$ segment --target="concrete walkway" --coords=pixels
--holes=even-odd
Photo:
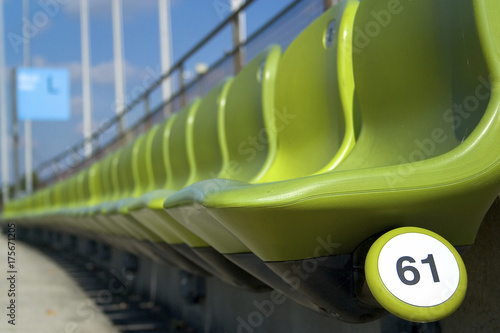
[[[8,258],[8,244],[4,234],[0,236],[0,332],[5,333],[81,333],[86,332],[101,333],[118,332],[109,321],[70,276],[55,263],[37,250],[23,243],[15,242],[15,274],[8,273],[9,269]],[[8,307],[13,298],[15,302],[15,326],[8,323],[11,319],[8,315],[12,311]],[[9,297],[9,291],[11,284],[9,278],[15,283],[15,297]]]

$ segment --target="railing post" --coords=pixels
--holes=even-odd
[[[152,124],[151,122],[150,111],[150,96],[149,92],[145,95],[144,100],[144,108],[146,120],[145,123],[144,130],[147,131],[151,128]]]
[[[235,75],[242,69],[243,65],[242,52],[240,44],[240,26],[239,17],[238,15],[234,17],[233,24],[233,44],[236,49],[236,51],[234,55],[234,73]]]
[[[179,84],[180,100],[180,104],[181,108],[187,105],[187,103],[184,88],[185,88],[184,75],[183,77],[184,71],[184,67],[183,63],[180,63],[178,67],[179,73]]]
[[[244,64],[244,60],[243,53],[241,45],[244,41],[245,37],[243,32],[246,30],[242,26],[242,24],[245,24],[244,19],[242,21],[243,15],[241,11],[239,14],[234,16],[232,23],[233,27],[233,46],[236,50],[233,58],[234,64],[234,73],[235,75],[242,69]],[[241,5],[241,1],[237,0],[232,0],[231,4],[234,10],[238,10]]]

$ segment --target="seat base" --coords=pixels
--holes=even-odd
[[[223,279],[225,280],[229,279],[233,285],[256,292],[267,292],[272,289],[267,284],[250,274],[228,259],[212,247],[198,247],[192,249],[195,253],[212,266],[223,275]]]
[[[172,248],[172,246],[166,243],[144,241],[141,246],[148,247],[151,253],[154,253],[155,256],[160,259],[162,263],[166,263],[174,266],[195,275],[204,276],[211,276],[208,272],[184,256],[180,254]]]
[[[340,320],[352,323],[365,323],[378,319],[387,314],[387,311],[381,307],[374,304],[369,304],[362,301],[356,296],[357,285],[363,282],[355,272],[354,266],[353,255],[349,254],[343,254],[299,260],[276,262],[266,262],[267,266],[273,271],[280,276],[294,288],[306,296],[327,314]]]
[[[284,280],[274,272],[259,258],[255,254],[249,253],[240,253],[236,254],[225,254],[225,257],[233,262],[256,277],[295,302],[307,308],[320,313],[324,313],[320,308],[311,302],[308,298],[292,287]]]

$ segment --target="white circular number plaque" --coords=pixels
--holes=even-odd
[[[445,302],[454,294],[458,287],[460,278],[459,266],[452,252],[440,241],[428,235],[419,233],[404,233],[396,236],[388,241],[380,252],[378,260],[378,269],[382,282],[389,292],[402,301],[411,305],[422,307],[432,307]]]
[[[451,314],[459,307],[465,296],[467,285],[467,275],[464,263],[456,250],[446,239],[435,233],[425,229],[414,227],[402,227],[390,231],[379,237],[372,245],[367,254],[365,265],[366,282],[375,299],[388,311],[404,319],[419,322],[437,321]]]

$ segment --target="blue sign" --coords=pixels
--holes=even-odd
[[[17,98],[18,119],[23,120],[46,120],[50,121],[59,120],[68,120],[70,117],[70,83],[68,70],[64,69],[34,68],[18,68],[16,72]]]

